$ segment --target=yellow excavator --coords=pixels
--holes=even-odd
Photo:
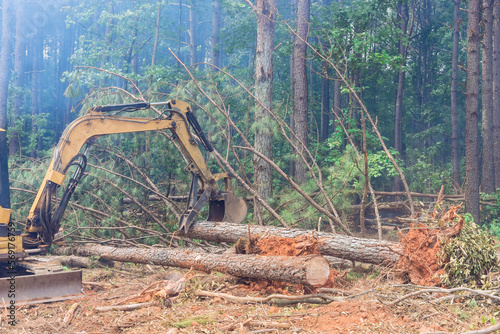
[[[24,232],[16,231],[14,224],[10,220],[11,211],[10,206],[8,176],[5,178],[6,158],[0,168],[0,278],[0,296],[6,299],[12,286],[12,277],[17,277],[15,287],[17,301],[38,298],[50,298],[79,293],[81,289],[81,272],[70,272],[48,273],[37,275],[28,271],[20,273],[18,264],[31,253],[44,252],[52,242],[61,225],[63,214],[78,183],[84,175],[87,163],[86,155],[90,147],[98,137],[111,134],[153,131],[168,129],[188,162],[186,169],[192,176],[191,185],[186,208],[179,221],[179,229],[187,232],[194,220],[205,205],[209,204],[208,221],[225,221],[239,223],[246,217],[247,207],[244,200],[235,196],[231,189],[231,176],[228,172],[214,173],[210,171],[198,145],[199,140],[209,153],[214,150],[187,102],[172,99],[168,101],[151,103],[145,102],[126,104],[99,106],[90,108],[84,116],[78,118],[66,127],[54,151],[52,160],[29,212]],[[163,106],[167,108],[162,113],[151,118],[137,117],[123,117],[123,113]],[[224,190],[219,189],[218,181],[224,181]],[[66,180],[70,166],[73,172],[70,179]],[[58,189],[64,186],[64,192],[58,197]]]

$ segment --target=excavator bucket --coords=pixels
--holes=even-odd
[[[247,214],[247,206],[245,201],[241,198],[235,196],[233,192],[229,192],[224,195],[224,200],[211,200],[209,204],[209,212],[208,221],[221,222],[241,223],[245,218]]]

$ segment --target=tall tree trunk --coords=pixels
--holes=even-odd
[[[263,154],[267,157],[272,158],[272,140],[273,132],[271,118],[267,109],[271,110],[272,104],[273,60],[274,43],[276,12],[277,0],[258,0],[256,4],[257,16],[257,40],[255,66],[255,97],[262,103],[264,107],[256,102],[255,115],[257,126],[255,136],[255,149]],[[258,193],[262,198],[267,199],[272,196],[272,169],[270,165],[259,157],[254,156],[253,160],[254,168],[254,180]],[[259,210],[258,205],[255,209]]]
[[[500,189],[500,4],[495,1],[494,8],[494,18],[493,29],[494,39],[493,46],[494,44],[493,57],[493,77],[494,83],[493,85],[494,89],[493,100],[494,104],[493,109],[493,132],[494,154],[495,187]]]
[[[12,20],[13,16],[11,0],[2,0],[2,42],[0,54],[0,138],[0,206],[4,208],[10,208],[9,174],[8,171],[8,160],[7,139],[6,132],[8,124],[7,117],[7,109],[8,91],[10,68],[10,56],[11,52]]]
[[[306,61],[307,51],[307,41],[308,37],[310,13],[310,4],[309,0],[298,0],[297,7],[297,27],[294,45],[294,127],[299,149],[299,154],[302,154],[307,147],[308,143],[308,124],[307,120],[308,114],[308,87]],[[304,183],[305,179],[306,168],[304,163],[297,159],[295,166],[295,179],[298,184]]]
[[[337,115],[340,116],[341,114],[342,103],[341,84],[341,80],[336,73],[336,78],[334,82],[334,91],[333,93],[334,97],[333,101],[334,105],[333,104],[334,116],[333,114],[334,120]],[[333,121],[332,134],[335,130],[336,125]]]
[[[478,140],[478,107],[479,85],[479,78],[480,56],[479,52],[480,42],[480,28],[479,23],[481,19],[481,0],[469,0],[467,32],[467,76],[466,83],[465,146],[466,170],[465,193],[465,203],[466,211],[470,213],[476,223],[480,223],[479,196],[479,157],[478,153],[479,149]]]
[[[14,50],[14,78],[13,85],[16,92],[13,105],[11,124],[15,126],[19,119],[19,115],[22,113],[23,107],[23,93],[22,95],[24,79],[24,64],[26,47],[24,34],[25,16],[25,0],[18,0],[16,3],[16,36]],[[18,129],[15,127],[11,131],[9,147],[9,153],[11,156],[17,154],[20,150],[20,146]]]
[[[158,49],[160,30],[160,23],[162,7],[162,0],[159,0],[157,4],[157,12],[155,24],[155,36],[152,53],[151,60],[151,67],[154,67],[156,63],[156,60]],[[137,54],[133,57],[132,62],[132,66],[134,69],[134,73],[138,73],[138,58]],[[153,83],[153,75],[151,74],[148,81],[148,86],[150,89]],[[134,91],[134,94],[138,93]]]
[[[290,103],[293,107],[294,99],[295,84],[294,71],[294,52],[291,52],[290,57],[290,67],[289,65],[290,73]],[[292,112],[290,116],[290,138],[296,143],[295,132],[295,124],[294,113]],[[291,16],[290,20],[294,20],[296,18],[297,6],[297,0],[290,0]],[[295,159],[291,158],[290,161],[289,171],[289,175],[295,175]],[[293,31],[290,35],[291,42],[293,42],[295,38]]]
[[[75,47],[75,40],[78,35],[78,31],[75,29],[69,28],[71,29],[65,29],[64,33],[63,50],[63,55],[60,60],[61,61],[59,65],[60,69],[60,77],[62,77],[62,73],[70,69],[70,59],[73,54]],[[62,116],[62,122],[59,126],[59,131],[55,137],[58,138],[67,124],[71,122],[73,116],[71,112],[72,99],[65,97],[62,93],[60,97]]]
[[[220,42],[221,18],[222,14],[221,7],[221,0],[213,0],[212,27],[212,31],[210,47],[210,52],[211,64],[216,67],[220,67],[220,51],[221,47]],[[215,68],[211,68],[215,71],[218,70]]]
[[[195,1],[191,1],[193,2],[189,8],[190,29],[189,33],[190,39],[190,64],[191,66],[197,63],[197,36],[196,32],[197,28],[197,22],[196,9]]]
[[[322,65],[321,91],[321,123],[320,140],[324,141],[329,137],[329,133],[330,125],[329,127],[330,119],[330,84],[329,86],[330,81],[328,77],[328,66],[326,62],[323,62]]]
[[[460,187],[461,183],[460,170],[460,159],[458,149],[458,132],[457,109],[457,94],[458,72],[458,56],[459,34],[459,8],[460,0],[453,0],[454,6],[454,17],[453,40],[452,63],[452,71],[451,94],[451,104],[452,140],[452,154],[453,174],[453,178],[456,188]]]
[[[32,158],[37,158],[37,151],[40,149],[39,144],[41,137],[38,133],[36,123],[36,119],[40,112],[40,82],[40,72],[42,67],[41,64],[43,57],[43,50],[42,46],[43,40],[42,38],[34,38],[32,42],[32,79],[31,92],[32,90],[31,101],[32,116],[31,131],[32,135],[37,137],[32,139],[37,141],[35,143],[31,142],[32,148],[30,154]]]
[[[11,38],[13,33],[12,28],[12,20],[14,16],[12,10],[13,5],[12,0],[2,0],[2,41],[0,55],[0,129],[7,130],[8,126],[7,114],[8,104],[8,92],[10,76],[10,71],[12,47]],[[4,135],[2,139],[6,139]]]
[[[182,34],[183,8],[183,4],[182,0],[179,0],[179,8],[178,21],[178,25],[177,48],[177,58],[178,56],[180,60],[181,58],[181,53],[180,55],[181,49]],[[179,62],[178,64],[178,68],[182,67],[181,66]]]
[[[402,125],[402,113],[404,90],[405,72],[404,67],[406,63],[407,46],[405,45],[405,41],[407,33],[407,28],[409,16],[408,15],[408,7],[407,3],[398,4],[398,17],[400,24],[401,33],[399,43],[399,51],[402,61],[398,74],[398,82],[395,106],[395,127],[394,136],[395,148],[400,158],[403,154]],[[394,177],[392,191],[400,191],[401,187],[401,181],[399,175]]]
[[[159,0],[157,6],[157,13],[155,25],[155,36],[152,54],[151,63],[151,67],[155,66],[156,62],[157,53],[159,40],[160,28],[160,23],[162,7],[162,2],[163,1]]]
[[[483,21],[484,31],[483,35],[482,64],[482,136],[483,140],[482,159],[482,177],[481,188],[484,193],[491,193],[495,191],[493,145],[493,38],[492,34],[493,22],[493,0],[483,0]]]

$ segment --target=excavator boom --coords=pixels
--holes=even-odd
[[[190,191],[186,208],[179,221],[179,229],[187,231],[202,208],[209,202],[209,220],[239,223],[245,218],[247,210],[245,201],[237,197],[231,192],[230,173],[211,173],[197,144],[197,137],[209,153],[214,150],[187,103],[175,99],[164,102],[150,103],[145,102],[117,105],[100,106],[89,109],[84,116],[78,118],[66,127],[54,151],[53,157],[27,217],[24,234],[12,237],[16,248],[12,251],[9,249],[10,203],[0,202],[0,265],[4,254],[4,260],[9,260],[9,253],[15,254],[16,260],[26,256],[26,249],[43,249],[48,247],[59,229],[63,214],[78,183],[83,176],[87,163],[86,155],[92,143],[100,136],[112,134],[153,131],[168,129],[188,162],[186,168],[192,176]],[[120,116],[120,112],[131,112],[165,104],[167,110],[158,116],[151,118]],[[65,190],[56,207],[52,207],[58,188],[64,184],[68,171],[73,165],[74,171],[72,176],[66,183]],[[26,281],[27,291],[38,291],[36,278],[31,278]],[[81,283],[74,284],[78,277],[72,274],[70,290],[81,289]],[[7,177],[7,187],[1,178],[2,195],[8,187],[8,175]],[[224,179],[224,190],[219,190],[217,182]],[[0,279],[0,293],[7,284]],[[3,241],[2,226],[6,228],[5,245]],[[50,297],[54,297],[54,289],[49,287]],[[60,272],[57,281],[64,281]],[[51,282],[50,278],[45,277],[43,282]],[[190,125],[195,133],[196,137],[190,132]],[[29,292],[38,297],[37,293]],[[168,112],[168,116],[163,115]]]

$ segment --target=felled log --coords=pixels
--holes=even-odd
[[[73,252],[80,256],[98,256],[107,260],[187,268],[192,268],[203,271],[215,271],[241,277],[306,284],[313,286],[321,286],[327,282],[330,271],[329,265],[325,258],[319,255],[313,255],[298,257],[225,254],[215,254],[192,252],[187,250],[163,248],[120,248],[98,245],[88,245],[72,248]]]
[[[134,304],[126,305],[118,305],[102,307],[97,307],[95,310],[98,312],[119,311],[130,311],[135,310],[141,308],[153,306],[158,303],[153,301],[153,302],[138,303]]]
[[[375,195],[378,196],[400,196],[405,197],[408,195],[404,192],[393,192],[375,191]],[[411,196],[414,197],[437,198],[438,198],[440,194],[430,194],[411,192]],[[444,195],[441,197],[445,200],[449,199],[452,200],[461,200],[465,197],[462,195]]]
[[[318,251],[323,255],[327,255],[348,260],[374,264],[388,264],[396,262],[398,260],[400,252],[396,243],[373,239],[359,238],[336,234],[297,229],[287,229],[279,227],[248,225],[223,222],[195,221],[186,234],[180,234],[190,238],[206,240],[218,242],[235,243],[241,238],[247,238],[249,233],[260,235],[269,235],[292,238],[308,234],[312,234],[320,239],[318,245]]]
[[[66,256],[41,256],[34,258],[32,258],[38,262],[48,263],[53,261],[62,265],[70,267],[75,267],[86,268],[90,267],[92,262],[89,258],[85,257],[81,257],[70,255],[71,256]]]

